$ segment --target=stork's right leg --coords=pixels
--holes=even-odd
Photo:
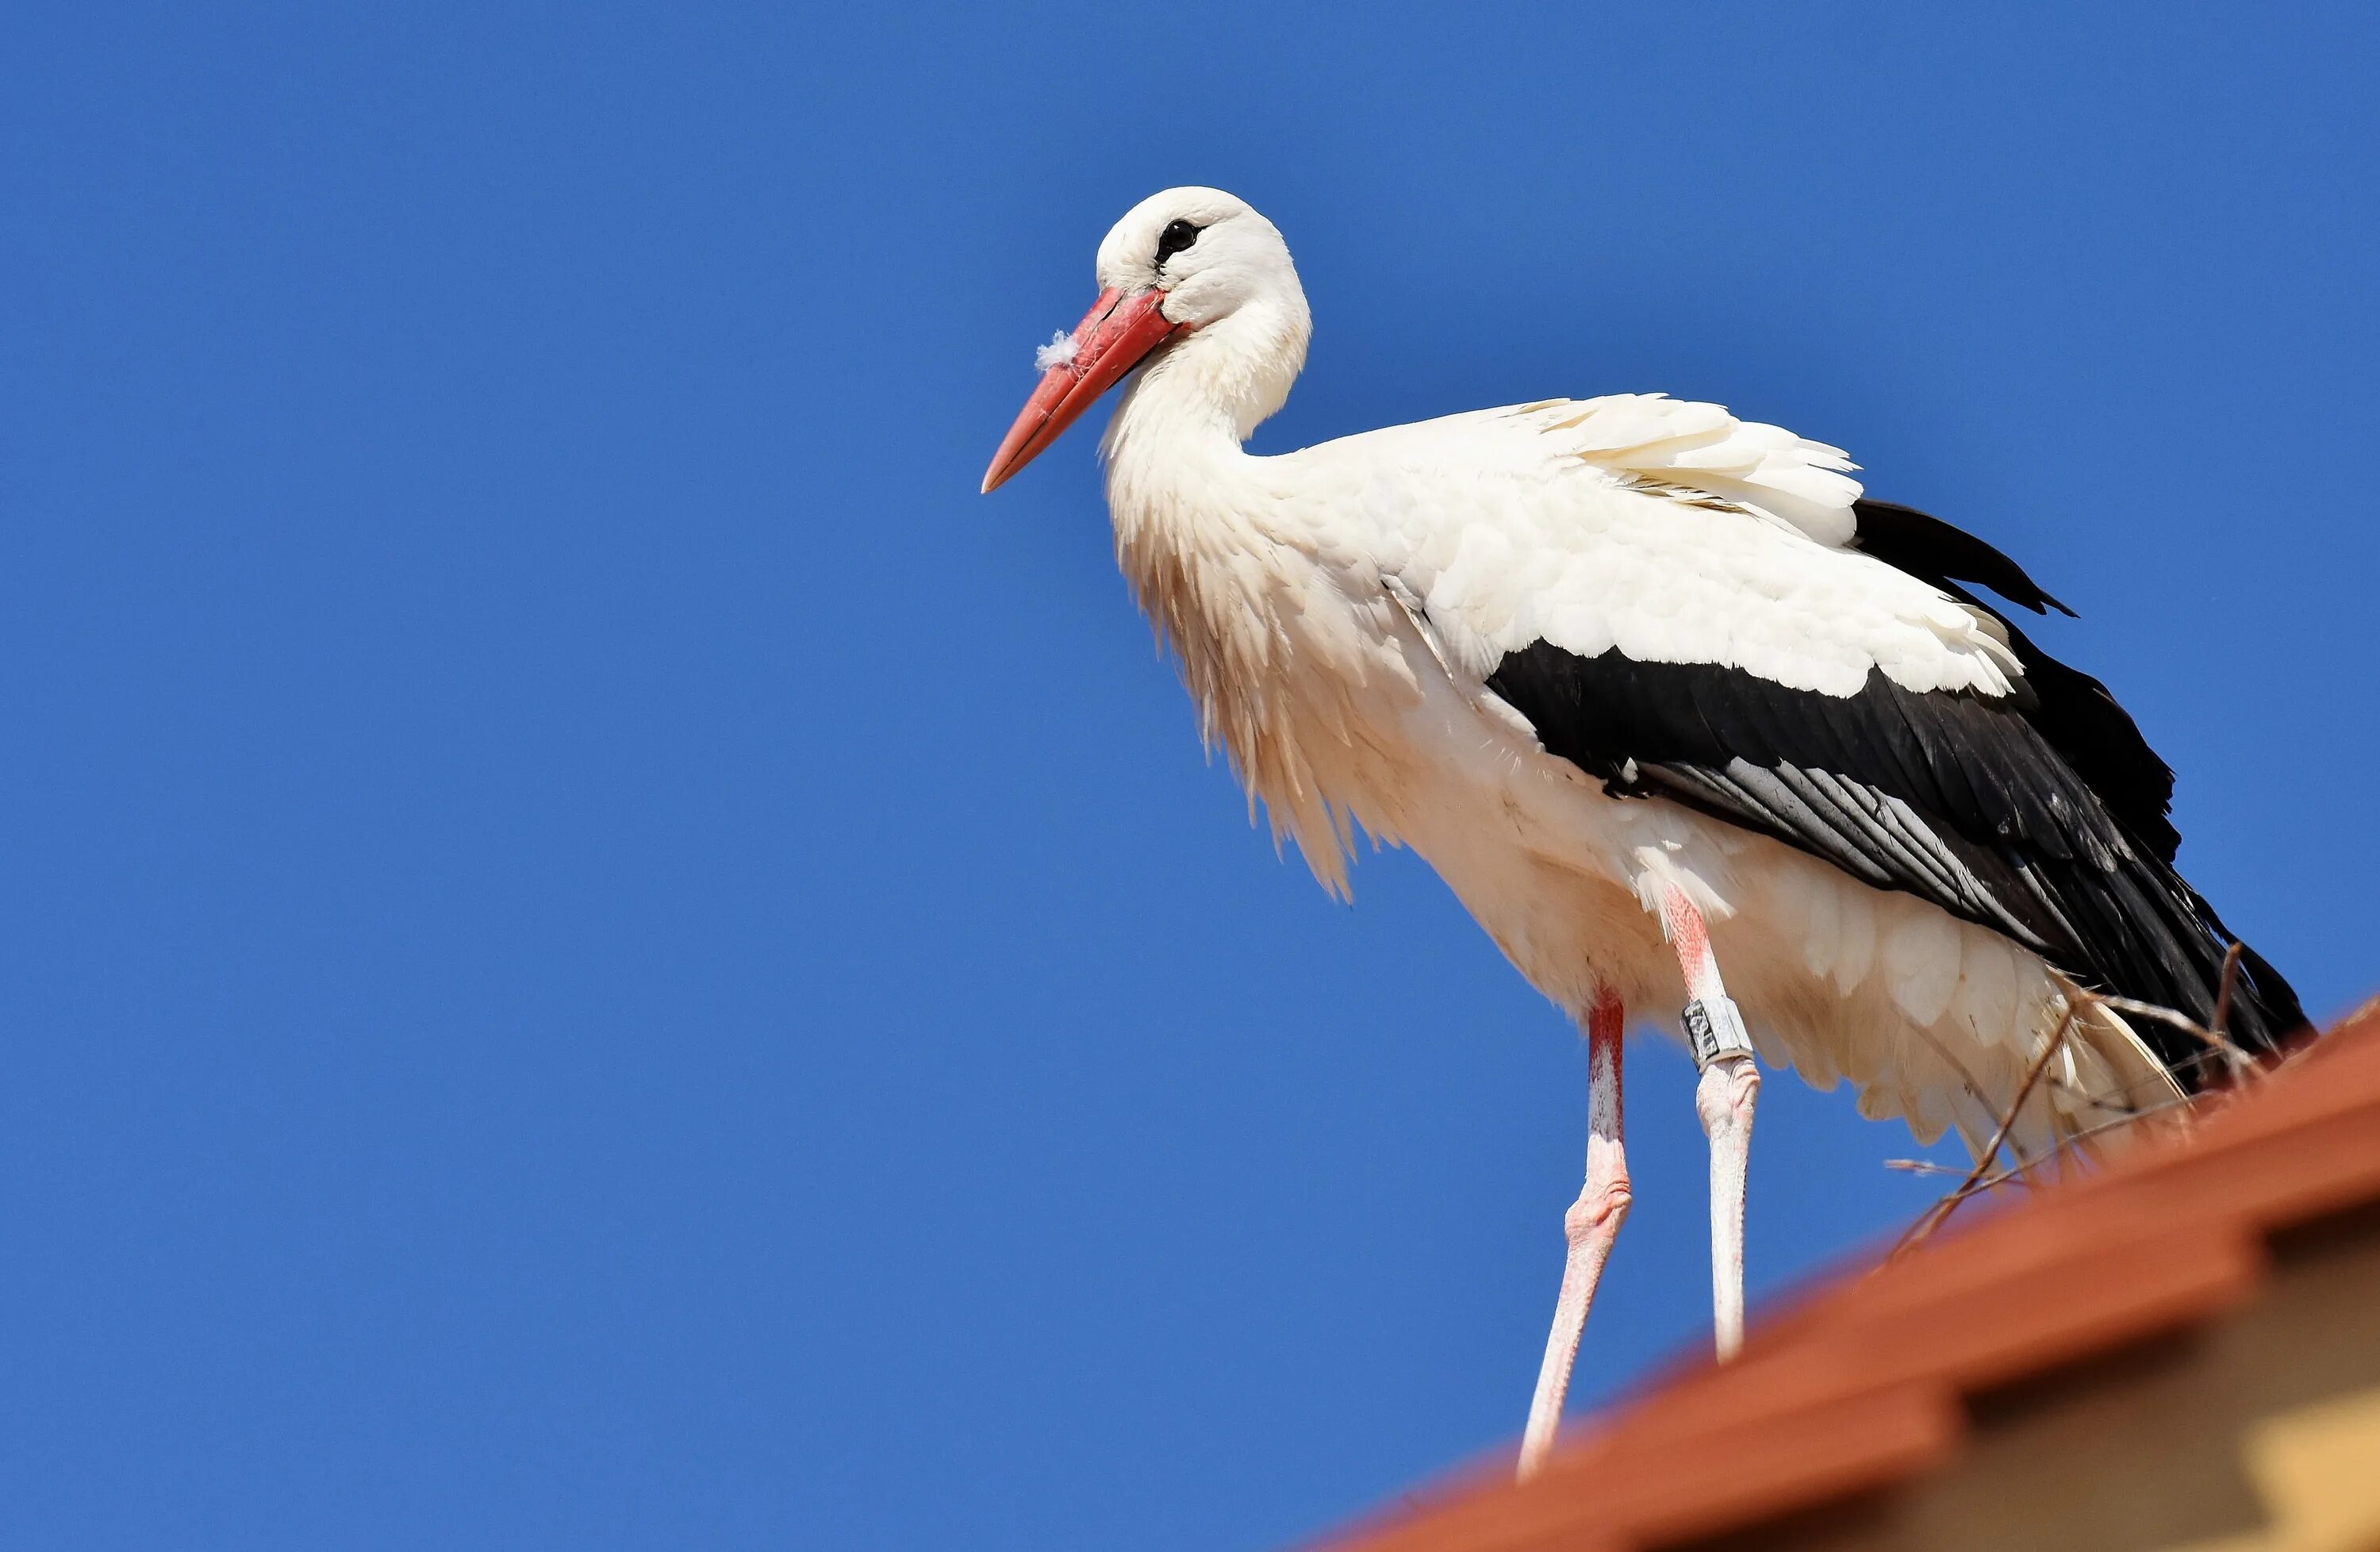
[[[1583,1329],[1602,1268],[1633,1198],[1623,1150],[1622,1049],[1623,1006],[1617,996],[1606,990],[1592,1006],[1587,1018],[1590,1130],[1585,1186],[1563,1219],[1569,1248],[1562,1283],[1521,1449],[1517,1475],[1525,1481],[1542,1466],[1555,1437]]]
[[[1699,1074],[1694,1102],[1710,1144],[1710,1182],[1715,1347],[1719,1360],[1732,1358],[1742,1347],[1743,1328],[1743,1236],[1749,1144],[1761,1078],[1754,1061],[1754,1048],[1737,1007],[1726,994],[1703,916],[1682,891],[1671,886],[1664,897],[1664,920],[1690,996],[1682,1021]]]

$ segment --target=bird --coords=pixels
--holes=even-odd
[[[2173,773],[2102,683],[2048,655],[2011,616],[2069,611],[1997,548],[1934,515],[1867,496],[1845,452],[1709,405],[1645,393],[1535,400],[1360,433],[1274,456],[1246,451],[1252,431],[1282,406],[1307,355],[1312,313],[1285,239],[1270,221],[1231,193],[1193,186],[1160,191],[1131,208],[1097,247],[1094,306],[1035,356],[1042,373],[981,480],[987,493],[1013,478],[1127,376],[1099,447],[1120,571],[1181,670],[1201,732],[1329,892],[1345,898],[1357,834],[1424,857],[1523,976],[1584,1028],[1587,1061],[1586,1181],[1564,1216],[1565,1269],[1517,1457],[1524,1480],[1548,1458],[1598,1279],[1633,1198],[1624,1146],[1623,1036],[1631,1019],[1686,1044],[1709,1148],[1714,1352],[1723,1361],[1742,1346],[1744,1189],[1762,1063],[1855,1090],[1860,1113],[2032,1160],[2062,1159],[2221,1079],[2209,1045],[2145,1009],[2222,1022],[2233,1052],[2268,1058],[2305,1023],[2289,981],[2233,935],[2174,867]]]

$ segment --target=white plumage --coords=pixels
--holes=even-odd
[[[1073,364],[1078,347],[1072,333],[1062,331],[1054,333],[1050,341],[1035,349],[1034,363],[1036,370],[1045,372]]]
[[[1530,1435],[1541,1456],[1597,1270],[1628,1202],[1618,1134],[1617,1039],[1621,1007],[1678,1036],[1677,1005],[1721,1012],[1731,995],[1763,1059],[1824,1086],[1851,1082],[1865,1116],[1901,1116],[1922,1139],[1952,1128],[1981,1147],[2069,1007],[2075,975],[2140,962],[2190,988],[2211,914],[2165,866],[2162,790],[2101,797],[2110,757],[2073,744],[2079,674],[2025,652],[2004,619],[1948,582],[1862,551],[1864,520],[1882,521],[1840,450],[1703,405],[1647,394],[1538,401],[1364,433],[1276,457],[1250,456],[1241,443],[1285,398],[1308,343],[1307,305],[1278,231],[1231,195],[1193,188],[1144,200],[1099,246],[1100,301],[1061,351],[1044,347],[1045,379],[987,475],[987,491],[1047,445],[1103,389],[1142,358],[1102,442],[1120,567],[1182,666],[1202,728],[1328,890],[1344,896],[1355,831],[1426,856],[1531,983],[1610,1043],[1588,1190],[1572,1215],[1572,1259]],[[2168,1061],[2115,1014],[2094,1004],[2013,1139],[2027,1153],[2180,1092]],[[1707,1085],[1698,1104],[1739,1171],[1757,1075],[1738,1058],[1732,1101]],[[1715,1250],[1722,1351],[1729,1345],[1727,1189],[1715,1163]],[[2146,889],[2179,920],[2134,943],[2122,918]],[[1919,514],[1905,515],[1994,561],[2030,590],[2012,562]],[[2257,962],[2275,1018],[2295,1012],[2284,984]],[[2068,677],[2036,687],[2027,661]]]
[[[1881,563],[1811,537],[1846,531],[1859,490],[1839,453],[1703,406],[1634,395],[1486,411],[1366,433],[1283,455],[1208,461],[1194,503],[1142,463],[1200,384],[1160,359],[1128,391],[1110,433],[1110,487],[1124,573],[1182,660],[1204,724],[1327,889],[1346,895],[1351,825],[1427,857],[1530,981],[1578,1018],[1606,985],[1647,1010],[1676,1002],[1676,973],[1658,922],[1659,886],[1677,885],[1710,920],[1715,946],[1764,1056],[1825,1086],[1849,1077],[1866,1116],[1904,1116],[1924,1141],[1954,1123],[1979,1146],[2062,1007],[2058,978],[2033,954],[2016,964],[2005,939],[1912,896],[1872,889],[1799,852],[1668,802],[1620,800],[1544,748],[1484,683],[1504,654],[1538,638],[1589,658],[1613,647],[1633,659],[1738,666],[1791,687],[1850,695],[1875,667],[1912,690],[2007,695],[2017,664],[1987,618]],[[2102,1015],[2086,1040],[2097,1061],[2086,1092],[2058,1088],[2020,1145],[2105,1120],[2096,1099],[2151,1103],[2172,1090],[2162,1066],[2113,1015]],[[1969,1086],[1921,1029],[1950,1047],[1985,1047]]]

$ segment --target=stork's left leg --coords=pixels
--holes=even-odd
[[[1569,1248],[1556,1310],[1526,1425],[1517,1469],[1519,1478],[1525,1481],[1542,1468],[1554,1442],[1583,1329],[1606,1260],[1633,1199],[1623,1147],[1622,1047],[1624,1011],[1620,997],[1607,989],[1598,994],[1587,1015],[1590,1128],[1585,1182],[1580,1195],[1565,1215],[1564,1227]]]
[[[1682,892],[1671,887],[1664,896],[1664,921],[1689,993],[1682,1020],[1699,1072],[1695,1106],[1710,1145],[1710,1196],[1715,1340],[1719,1359],[1733,1357],[1742,1345],[1743,1323],[1743,1232],[1749,1145],[1760,1080],[1741,1013],[1724,990],[1702,915]]]

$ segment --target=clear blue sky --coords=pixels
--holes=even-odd
[[[1195,180],[1245,195],[1288,234],[1318,319],[1312,367],[1265,449],[1492,403],[1636,389],[1709,398],[1852,449],[1877,494],[1926,506],[2003,544],[2084,614],[2043,634],[2114,685],[2180,772],[2186,870],[2329,1013],[2374,988],[2375,455],[2376,29],[2370,7],[1534,6],[1429,20],[1209,3],[1195,6],[19,7],[0,56],[0,698],[8,739],[0,837],[0,1544],[53,1548],[1261,1547],[1315,1531],[1517,1434],[1554,1289],[1585,1129],[1578,1044],[1410,855],[1367,857],[1342,908],[1254,831],[1113,572],[1087,426],[990,501],[975,484],[1031,382],[1030,349],[1087,303],[1095,241],[1142,194]],[[1643,1048],[1630,1083],[1639,1202],[1587,1336],[1584,1386],[1602,1397],[1700,1338],[1707,1309],[1701,1146],[1682,1056]],[[1904,1222],[1931,1191],[1882,1167],[1907,1134],[1772,1081],[1755,1145],[1751,1270],[1770,1290]]]

